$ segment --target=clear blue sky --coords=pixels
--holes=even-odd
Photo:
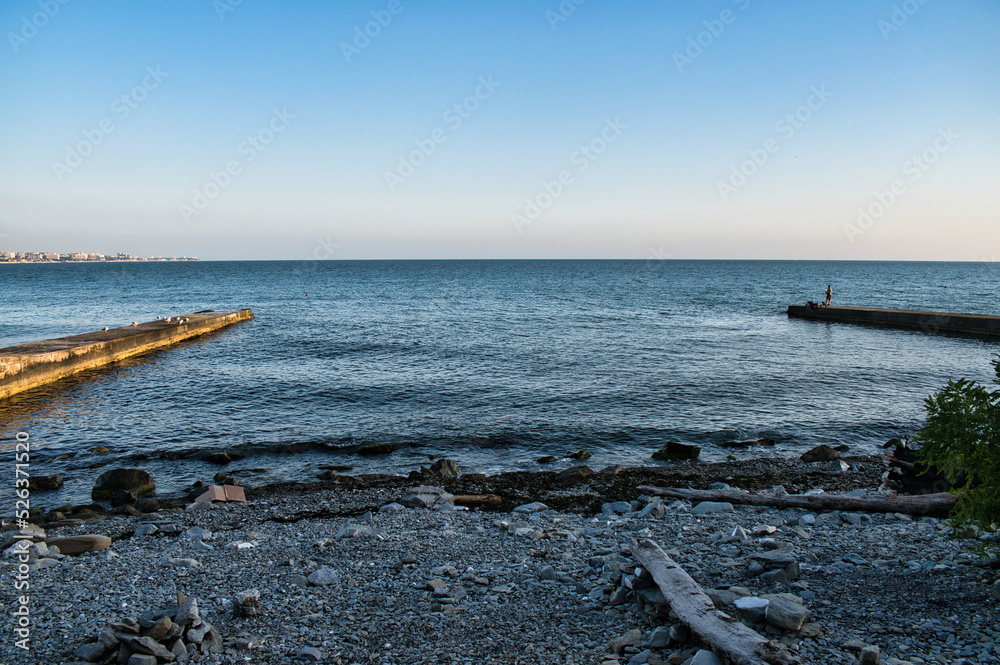
[[[1000,3],[996,0],[846,0],[838,3],[737,1],[673,2],[587,0],[470,2],[419,0],[279,3],[274,0],[88,3],[81,0],[6,0],[0,14],[0,250],[128,252],[145,255],[196,255],[206,259],[569,257],[780,258],[1000,260],[1000,74]]]

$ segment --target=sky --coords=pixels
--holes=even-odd
[[[78,251],[212,259],[581,258],[717,258],[989,261],[1000,258],[1000,39],[1000,0],[844,0],[840,2],[529,0],[362,0],[351,2],[248,0],[157,1],[5,0],[0,10],[0,251]]]

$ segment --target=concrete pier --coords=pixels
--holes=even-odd
[[[221,311],[207,310],[171,318],[171,321],[157,320],[131,326],[36,342],[0,349],[0,399],[62,378],[78,372],[98,367],[211,332],[241,321],[253,319],[253,313],[249,308],[236,311]]]
[[[801,318],[822,321],[872,325],[899,328],[917,329],[929,333],[946,333],[982,336],[1000,336],[1000,316],[938,312],[833,306],[828,307],[822,306],[788,306],[787,314],[789,318]]]

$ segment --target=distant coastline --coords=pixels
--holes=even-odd
[[[82,263],[105,262],[156,262],[179,261],[199,261],[198,257],[141,257],[123,253],[111,254],[107,255],[94,253],[74,252],[66,254],[54,252],[0,252],[0,263]]]

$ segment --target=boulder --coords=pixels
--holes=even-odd
[[[654,629],[648,641],[643,642],[643,646],[647,648],[661,649],[668,646],[671,640],[670,635],[670,628],[666,626],[659,626]]]
[[[157,665],[158,662],[155,656],[148,654],[131,654],[127,661],[127,665]]]
[[[565,480],[577,482],[589,479],[595,473],[589,467],[581,465],[582,466],[573,466],[559,473],[558,478],[565,481]]]
[[[257,588],[236,593],[232,603],[234,615],[238,617],[250,617],[257,616],[261,613],[260,596],[260,592]]]
[[[117,490],[111,495],[110,500],[112,506],[116,507],[133,504],[137,501],[137,497],[131,491],[125,490]]]
[[[551,455],[547,455],[537,459],[538,464],[546,464],[553,463],[557,461],[556,457]]]
[[[101,661],[109,649],[100,642],[93,642],[79,647],[72,653],[75,657],[85,662],[97,662]]]
[[[652,454],[652,458],[658,460],[684,460],[697,459],[700,453],[700,446],[680,443],[676,442],[668,442],[660,449]]]
[[[756,446],[774,446],[778,443],[775,439],[769,438],[760,438],[762,439],[750,440],[732,440],[723,442],[721,446],[725,448],[746,448]]]
[[[119,490],[128,490],[138,497],[155,493],[155,482],[151,475],[145,471],[138,469],[114,469],[105,472],[99,476],[92,491],[92,497],[93,501],[109,500],[114,493]]]
[[[383,443],[377,444],[370,444],[359,446],[357,452],[359,455],[366,456],[387,455],[392,453],[394,450],[393,444]]]
[[[169,616],[164,616],[157,620],[155,624],[144,632],[145,636],[149,637],[155,641],[162,641],[170,632],[174,625]]]
[[[566,457],[579,461],[583,461],[590,458],[593,454],[589,451],[585,450],[580,450],[570,454]]]
[[[327,586],[339,582],[339,575],[335,570],[328,567],[321,567],[310,574],[307,578],[309,583],[316,586]]]
[[[28,480],[28,489],[33,492],[50,491],[58,490],[63,486],[64,480],[60,475],[52,475],[50,476],[31,476]]]
[[[610,641],[607,648],[607,652],[615,654],[621,654],[626,647],[637,647],[641,644],[642,638],[642,632],[637,629],[632,629],[621,636]]]
[[[198,624],[201,620],[199,614],[198,605],[195,597],[191,596],[184,598],[175,611],[173,618],[174,623],[182,626]]]
[[[767,599],[750,596],[736,599],[733,604],[737,609],[742,617],[754,623],[758,623],[764,621],[767,608],[771,602]]]
[[[129,640],[128,645],[133,651],[141,654],[143,653],[151,655],[168,662],[175,660],[174,654],[168,650],[162,645],[149,637],[143,637],[139,638],[133,638]]]
[[[765,612],[765,620],[773,626],[786,630],[798,631],[802,626],[810,613],[804,606],[782,597],[778,596],[770,599]]]
[[[702,649],[698,651],[690,661],[690,665],[723,665],[723,661],[712,651]]]
[[[233,453],[229,451],[216,451],[205,456],[204,460],[210,463],[221,465],[224,465],[237,460],[242,459],[242,456]]]
[[[841,459],[839,453],[828,445],[823,444],[813,448],[800,456],[800,460],[807,463],[832,461]]]
[[[161,507],[160,503],[153,499],[139,499],[133,506],[142,513],[151,513],[159,511]]]
[[[881,655],[880,648],[875,645],[870,645],[861,650],[859,657],[859,665],[879,665]]]
[[[68,555],[77,555],[85,552],[100,551],[109,548],[112,543],[112,539],[104,535],[84,534],[79,535],[51,538],[46,539],[46,545],[50,547],[58,547],[61,554]]]
[[[296,657],[297,660],[312,662],[319,662],[323,660],[323,655],[321,651],[313,647],[304,647],[297,652]]]
[[[449,459],[442,458],[434,462],[434,463],[429,470],[431,474],[440,477],[449,478],[458,476],[460,472],[459,466],[453,461]]]
[[[408,489],[408,492],[398,501],[402,505],[411,508],[436,508],[453,502],[454,496],[446,491],[442,488],[433,486],[419,486]]]
[[[728,502],[722,502],[702,501],[694,506],[691,510],[691,515],[702,515],[724,513],[731,513],[735,510],[733,505]]]

